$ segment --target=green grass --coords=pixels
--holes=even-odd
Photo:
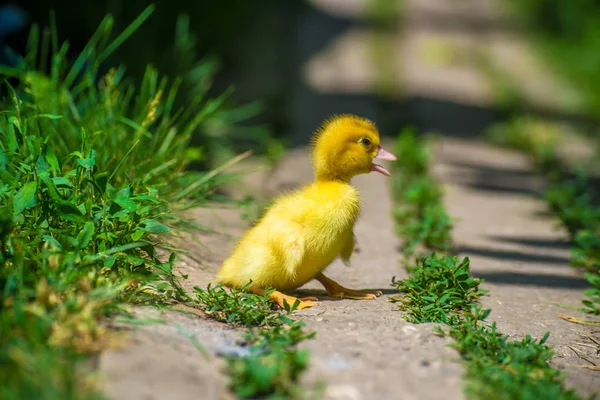
[[[102,76],[99,68],[153,11],[150,6],[121,35],[111,35],[112,17],[105,18],[84,50],[73,64],[67,64],[68,43],[58,43],[55,25],[42,31],[33,26],[24,63],[13,69],[0,68],[0,74],[16,83],[15,87],[4,83],[0,124],[0,399],[93,399],[102,397],[89,370],[86,358],[113,344],[116,338],[103,322],[106,318],[126,314],[125,304],[165,304],[190,300],[173,269],[177,250],[168,247],[166,234],[198,227],[178,215],[180,211],[206,203],[223,177],[219,171],[189,171],[186,166],[198,159],[201,149],[190,147],[191,140],[203,124],[225,108],[224,97],[200,96],[182,108],[176,106],[180,80],[169,81],[150,65],[140,87],[129,84],[123,67],[114,68]],[[198,77],[209,83],[212,72],[207,69]],[[160,246],[171,250],[165,257],[159,256]]]
[[[248,355],[240,357],[227,357],[227,365],[229,384],[236,396],[243,398],[291,399],[309,399],[310,393],[298,382],[308,366],[309,354],[307,350],[299,349],[297,345],[304,340],[314,337],[315,332],[306,333],[303,328],[304,324],[300,321],[294,321],[280,314],[277,320],[279,324],[267,329],[263,328],[256,332],[252,332],[245,337],[249,344]]]
[[[239,398],[284,399],[298,399],[317,398],[299,383],[301,376],[308,366],[309,354],[307,350],[298,349],[298,344],[315,336],[316,332],[305,332],[303,322],[293,320],[274,309],[275,303],[269,300],[269,290],[263,296],[247,293],[246,288],[227,290],[220,286],[213,288],[209,285],[206,290],[196,287],[197,302],[207,314],[219,321],[249,327],[249,332],[244,336],[247,348],[244,356],[226,356],[226,373],[230,390]],[[288,314],[296,308],[292,307],[286,310]]]
[[[432,254],[416,260],[416,266],[407,266],[410,278],[396,282],[396,288],[404,294],[401,298],[393,300],[400,303],[398,306],[400,310],[406,311],[404,317],[407,321],[415,323],[436,322],[453,325],[461,318],[462,313],[469,312],[479,297],[483,296],[487,292],[479,288],[480,280],[469,275],[469,259],[465,258],[459,261],[458,257],[443,256]]]
[[[549,166],[555,163],[555,150],[558,145],[561,132],[557,126],[542,119],[524,115],[515,117],[504,123],[491,126],[485,135],[495,143],[510,148],[523,150],[530,154],[533,162],[540,166]]]
[[[218,285],[214,288],[209,284],[206,290],[196,286],[194,289],[198,302],[206,313],[218,321],[249,327],[256,326],[272,326],[276,324],[277,320],[277,315],[271,311],[274,303],[268,297],[271,292],[267,292],[262,296],[258,296],[247,292],[245,288],[238,290],[233,289],[229,291],[220,285]]]
[[[429,173],[429,167],[430,155],[426,147],[421,145],[414,131],[407,130],[397,138],[396,152],[398,160],[402,160],[403,172],[395,177],[393,184],[395,196],[398,204],[394,211],[398,233],[404,240],[403,253],[409,258],[413,255],[418,247],[424,247],[441,252],[448,252],[452,247],[451,233],[452,221],[441,202],[442,190]]]
[[[497,331],[495,323],[488,325],[485,321],[492,310],[482,310],[477,300],[488,292],[479,288],[481,280],[470,276],[470,262],[468,258],[461,259],[451,254],[451,224],[444,207],[441,190],[435,180],[429,174],[430,155],[425,141],[417,138],[413,131],[403,131],[397,141],[396,152],[399,160],[396,165],[394,191],[401,218],[397,218],[399,224],[415,226],[410,228],[399,226],[398,231],[404,242],[404,263],[408,273],[408,279],[392,282],[402,294],[394,300],[408,322],[419,323],[432,322],[446,324],[445,330],[438,326],[437,333],[443,336],[448,335],[454,339],[452,346],[459,351],[466,365],[464,390],[467,397],[474,399],[535,399],[542,398],[565,399],[578,399],[574,391],[565,389],[562,375],[547,364],[554,352],[544,344],[549,334],[537,341],[527,335],[522,341],[510,341],[507,336]],[[429,209],[437,209],[437,214],[425,211]],[[430,220],[440,218],[440,224]]]
[[[600,231],[600,207],[594,198],[591,187],[584,172],[576,168],[569,168],[562,163],[557,153],[559,133],[554,126],[530,117],[522,117],[492,127],[488,137],[493,142],[525,153],[548,182],[544,196],[549,208],[559,221],[561,226],[567,231],[572,241],[571,258],[571,265],[586,270],[585,277],[592,287],[584,292],[587,298],[582,301],[583,305],[582,311],[600,317],[600,240],[598,239]]]
[[[466,374],[465,391],[470,399],[487,399],[491,398],[500,400],[519,399],[527,400],[546,399],[579,399],[573,389],[565,389],[562,374],[556,369],[549,367],[548,363],[554,354],[551,348],[545,345],[549,333],[537,341],[527,334],[522,340],[509,340],[507,336],[497,331],[495,322],[489,326],[483,323],[490,311],[474,308],[472,312],[450,327],[446,332],[438,329],[439,334],[451,336],[455,341],[452,345],[466,361]]]

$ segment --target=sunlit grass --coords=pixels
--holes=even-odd
[[[0,73],[14,84],[4,83],[0,127],[0,399],[91,399],[101,396],[86,371],[86,357],[114,344],[114,336],[102,322],[108,317],[127,312],[123,304],[163,304],[190,300],[174,271],[177,256],[174,252],[162,258],[157,251],[169,233],[198,226],[180,217],[179,211],[204,204],[210,199],[217,184],[225,178],[220,170],[190,172],[187,165],[203,156],[202,148],[190,147],[191,140],[205,122],[225,109],[225,96],[207,97],[208,87],[184,108],[176,105],[181,79],[170,81],[149,65],[140,87],[129,83],[123,67],[115,67],[102,75],[100,67],[153,11],[150,6],[120,35],[111,35],[113,19],[106,17],[74,63],[67,63],[68,42],[58,43],[55,24],[41,33],[36,26],[32,28],[25,62],[14,68],[0,68]],[[213,71],[206,69],[202,79],[210,81]]]

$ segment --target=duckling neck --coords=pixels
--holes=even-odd
[[[318,182],[336,182],[350,184],[352,177],[353,176],[338,175],[330,173],[323,173],[317,172],[315,181]]]

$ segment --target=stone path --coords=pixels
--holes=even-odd
[[[563,313],[588,320],[584,314],[564,307],[579,307],[585,289],[588,285],[581,273],[569,266],[570,257],[567,236],[558,230],[556,221],[547,215],[545,202],[538,198],[543,188],[543,181],[531,172],[530,166],[524,157],[514,152],[498,149],[476,141],[445,138],[437,143],[434,170],[440,180],[445,183],[445,200],[449,214],[457,220],[453,236],[461,255],[470,257],[472,273],[485,279],[484,289],[490,289],[490,294],[482,299],[484,307],[493,309],[488,320],[497,322],[499,330],[513,339],[520,339],[529,334],[540,339],[546,331],[551,331],[548,343],[556,352],[552,365],[568,373],[567,384],[583,394],[600,393],[600,372],[582,368],[591,365],[574,353],[578,350],[600,365],[600,359],[596,353],[598,348],[590,337],[600,343],[600,330],[574,324],[557,317]]]
[[[304,287],[301,292],[319,296],[322,300],[318,307],[297,312],[295,316],[306,322],[309,329],[317,331],[316,339],[304,343],[311,353],[311,366],[305,378],[308,387],[326,381],[325,399],[461,399],[461,380],[462,368],[455,353],[444,345],[449,341],[433,335],[433,324],[413,325],[404,321],[394,305],[387,301],[392,292],[391,281],[393,276],[403,277],[406,273],[400,268],[398,248],[399,244],[391,216],[391,197],[388,190],[389,178],[371,174],[355,179],[363,197],[363,213],[355,229],[359,249],[353,257],[352,266],[348,267],[337,261],[328,270],[328,276],[349,287],[380,289],[385,295],[373,301],[340,300],[328,298],[322,287],[313,283]],[[184,316],[170,312],[165,314],[170,323],[177,323],[198,340],[211,355],[206,361],[180,330],[161,325],[132,330],[133,340],[124,349],[110,350],[100,357],[100,373],[108,377],[107,390],[113,399],[164,399],[170,393],[180,399],[194,398],[201,391],[204,400],[224,397],[223,380],[216,373],[220,363],[215,357],[221,351],[235,349],[235,339],[240,334],[226,326],[198,316]],[[200,239],[209,251],[201,247],[193,247],[191,257],[203,260],[203,266],[188,258],[181,265],[181,272],[190,275],[185,287],[199,286],[205,287],[213,278],[220,265],[245,227],[236,211],[210,212],[199,210],[196,215],[203,222],[219,228],[228,235],[205,235]],[[307,151],[299,150],[289,152],[272,178],[271,189],[277,192],[313,179]],[[431,385],[432,380],[440,384]]]
[[[435,172],[446,185],[445,199],[450,214],[457,219],[454,235],[462,255],[471,257],[473,273],[486,279],[485,287],[492,291],[483,301],[484,306],[492,308],[491,319],[497,321],[500,330],[516,340],[528,332],[538,338],[551,331],[549,343],[558,352],[552,364],[569,372],[568,382],[584,395],[600,388],[600,374],[578,367],[587,363],[574,355],[571,345],[593,357],[587,336],[599,334],[557,318],[558,313],[565,312],[578,317],[582,315],[557,305],[577,306],[586,283],[568,264],[568,248],[548,217],[541,216],[545,204],[534,196],[543,185],[529,170],[527,163],[520,156],[471,141],[444,138],[437,146]],[[349,268],[336,261],[328,270],[329,276],[348,287],[382,289],[385,295],[375,301],[331,300],[317,283],[310,283],[298,292],[323,298],[318,307],[297,312],[295,316],[306,322],[309,329],[317,331],[316,339],[304,343],[311,353],[311,365],[304,379],[307,386],[326,381],[326,399],[460,399],[462,367],[455,352],[445,346],[448,341],[433,334],[433,324],[414,325],[406,322],[387,299],[392,293],[390,282],[392,276],[406,276],[399,263],[399,241],[394,231],[388,178],[371,174],[355,179],[364,200],[363,212],[356,227],[358,249]],[[132,340],[123,348],[105,352],[99,359],[100,371],[107,379],[107,390],[112,399],[197,399],[200,392],[204,400],[227,398],[218,355],[235,349],[240,332],[200,316],[151,311],[149,316],[166,318],[168,324],[137,328],[131,331]],[[185,284],[187,289],[208,284],[246,226],[236,210],[196,210],[196,217],[200,222],[221,230],[225,234],[206,234],[199,238],[203,246],[191,246],[191,254],[180,264],[180,272],[190,275]],[[273,175],[268,189],[276,193],[309,181],[312,176],[308,156],[304,149],[289,152]],[[210,355],[205,359],[186,336],[193,336]]]

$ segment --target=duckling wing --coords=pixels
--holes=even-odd
[[[252,229],[241,240],[231,256],[225,261],[218,275],[219,284],[241,288],[251,280],[256,287],[270,286],[279,290],[297,287],[298,274],[305,252],[305,242],[302,225],[279,216],[271,216]]]
[[[355,247],[356,241],[355,236],[352,231],[345,239],[344,245],[340,254],[342,261],[347,267],[350,263],[350,259],[353,253]]]
[[[287,220],[280,220],[270,225],[270,234],[273,251],[279,259],[286,273],[292,278],[296,276],[298,269],[302,262],[305,251],[305,240],[303,232],[303,227],[299,224],[293,221]]]

